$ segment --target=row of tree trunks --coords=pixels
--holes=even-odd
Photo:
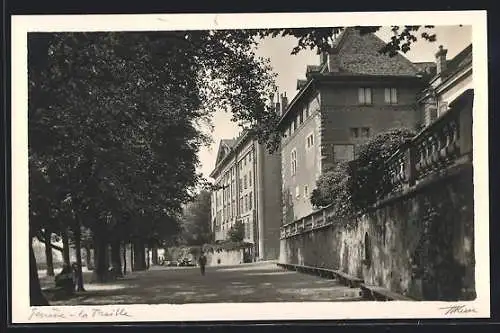
[[[109,276],[108,243],[104,237],[94,236],[94,264],[92,266],[90,246],[84,246],[86,261],[86,265],[89,270],[94,270],[93,280],[99,282],[105,282],[110,278],[123,277],[127,270],[126,249],[126,244],[123,245],[123,250],[119,240],[115,240],[111,242],[111,264],[113,268],[114,276]],[[148,269],[150,261],[149,254],[141,241],[137,241],[132,244],[132,259],[131,266],[133,271],[140,271]],[[79,274],[77,290],[84,291],[82,268],[81,233],[78,225],[74,229],[76,262],[79,268]],[[50,245],[51,231],[45,230],[45,248],[47,260],[47,275],[54,276],[52,249]],[[66,231],[62,231],[63,247],[63,259],[65,264],[70,265],[70,253],[68,235]],[[152,260],[153,264],[158,264],[158,251],[156,247],[152,247]]]

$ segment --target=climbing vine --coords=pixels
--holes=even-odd
[[[348,224],[355,223],[356,219],[351,218],[352,216],[365,213],[376,203],[391,191],[390,184],[387,180],[389,176],[384,164],[387,159],[404,143],[411,139],[416,134],[412,130],[405,128],[395,128],[377,135],[364,144],[359,146],[356,160],[349,162],[342,162],[320,176],[316,185],[316,189],[312,191],[311,203],[317,207],[333,206],[336,217]]]

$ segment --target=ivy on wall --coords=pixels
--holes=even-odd
[[[421,238],[412,258],[413,278],[422,279],[422,297],[427,300],[440,300],[449,301],[469,299],[475,298],[475,292],[470,293],[474,288],[473,282],[464,280],[468,270],[473,272],[474,268],[473,262],[474,250],[457,255],[454,251],[463,247],[460,241],[467,237],[473,237],[473,196],[471,176],[462,174],[446,186],[438,186],[433,190],[421,195],[419,200],[421,204],[421,216],[423,224]],[[468,266],[463,263],[468,262],[473,264]],[[462,230],[461,226],[466,226]]]
[[[351,225],[356,219],[346,218],[354,215],[363,214],[379,200],[392,190],[388,181],[388,171],[384,166],[384,162],[404,143],[410,140],[416,133],[410,129],[404,128],[396,128],[376,135],[367,142],[359,147],[357,160],[339,163],[330,170],[322,174],[318,180],[316,186],[311,195],[311,203],[316,207],[333,206],[336,217],[341,218]]]

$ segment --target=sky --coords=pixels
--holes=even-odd
[[[256,55],[270,59],[274,72],[278,74],[276,81],[280,94],[285,92],[290,102],[297,93],[296,86],[297,79],[305,79],[306,65],[319,65],[319,55],[314,51],[305,50],[296,55],[289,55],[298,40],[292,37],[265,38],[259,45]],[[447,56],[449,60],[471,43],[472,39],[472,30],[470,26],[438,26],[431,30],[436,34],[437,40],[432,43],[422,40],[416,42],[405,56],[413,62],[434,61],[437,48],[442,44],[448,51]],[[231,114],[223,112],[215,112],[213,119],[214,128],[212,134],[213,141],[209,147],[202,147],[199,153],[200,164],[197,169],[207,178],[215,166],[217,151],[220,140],[237,137],[240,130],[238,126],[230,121]],[[392,35],[391,29],[384,27],[375,34],[384,41],[388,41]]]

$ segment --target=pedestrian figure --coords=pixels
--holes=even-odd
[[[203,252],[202,252],[198,260],[199,266],[200,266],[201,274],[204,275],[205,275],[205,267],[207,259]]]

